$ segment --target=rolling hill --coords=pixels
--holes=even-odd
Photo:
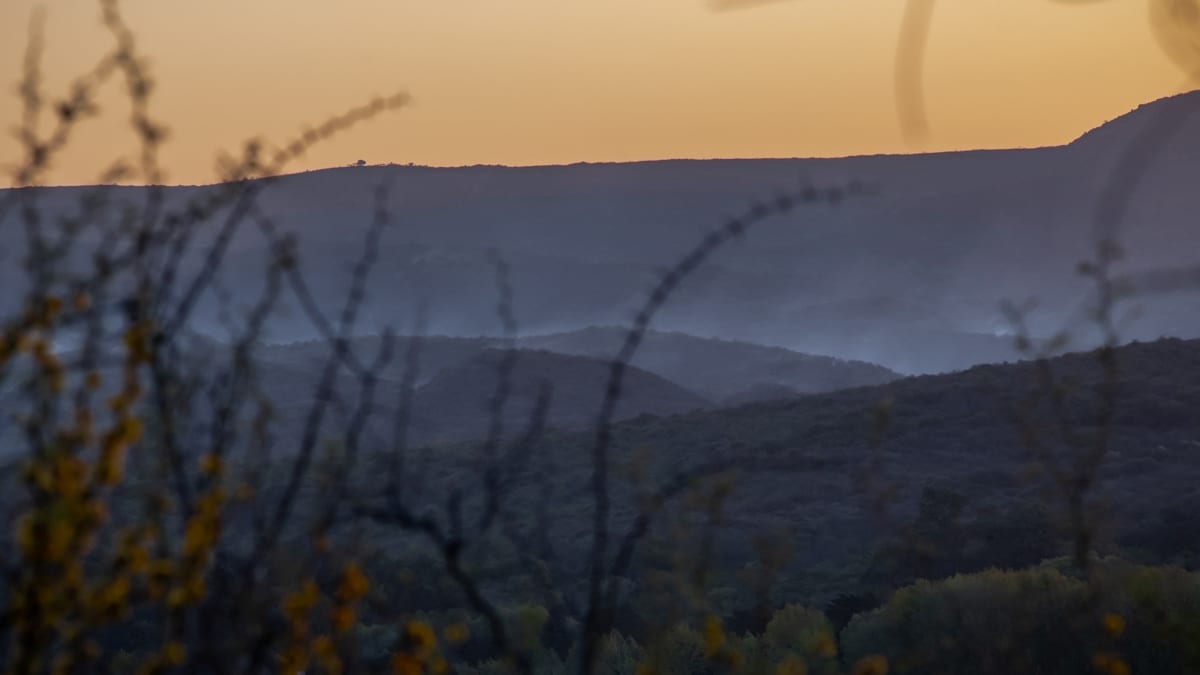
[[[787,349],[712,338],[702,338],[677,332],[648,331],[631,363],[717,400],[773,385],[793,392],[814,393],[883,383],[898,377],[896,373],[874,364],[799,353]],[[625,336],[622,329],[593,327],[570,332],[524,337],[519,342],[524,346],[558,352],[610,359]]]
[[[503,427],[509,435],[519,434],[527,428],[535,410],[540,391],[544,385],[549,396],[546,425],[562,429],[585,429],[593,424],[599,411],[608,375],[608,363],[597,359],[559,354],[547,351],[517,350],[510,383],[511,391],[502,413]],[[461,363],[445,369],[416,391],[413,414],[413,434],[419,438],[440,441],[480,438],[488,434],[489,408],[494,393],[498,370],[506,352],[489,349]],[[626,419],[642,415],[661,416],[712,408],[712,403],[700,396],[658,376],[632,366],[626,373],[616,418]]]
[[[802,544],[793,571],[801,578],[813,565],[860,570],[894,525],[913,517],[921,493],[930,488],[961,494],[976,515],[1016,513],[1033,506],[1061,515],[1064,504],[1044,472],[1030,471],[1036,457],[1023,440],[1021,422],[1028,422],[1051,451],[1073,462],[1070,448],[1059,443],[1059,424],[1044,405],[1028,405],[1042,389],[1033,363],[979,366],[958,373],[905,378],[887,384],[699,412],[626,421],[614,428],[614,466],[638,466],[633,483],[621,479],[614,486],[618,528],[633,517],[638,496],[682,473],[717,462],[733,470],[734,488],[723,507],[718,551],[729,560],[752,562],[750,540],[758,534],[792,537]],[[1108,439],[1110,446],[1088,504],[1099,525],[1101,546],[1143,546],[1152,539],[1165,557],[1193,549],[1200,521],[1181,516],[1200,508],[1200,415],[1200,341],[1167,339],[1118,348],[1117,407]],[[537,461],[554,465],[555,529],[568,537],[590,513],[588,434],[551,434],[534,457],[531,476],[538,475]],[[1107,376],[1093,353],[1077,353],[1051,359],[1049,365],[1068,390],[1067,416],[1075,433],[1094,430],[1098,388]],[[463,479],[451,457],[470,457],[471,447],[441,451],[447,465],[437,484],[451,485]],[[537,496],[536,480],[523,487]]]
[[[422,372],[414,392],[408,432],[409,442],[420,445],[484,438],[489,433],[491,402],[496,390],[505,350],[495,348],[493,339],[428,338],[422,341]],[[597,359],[530,349],[517,349],[509,381],[509,389],[501,417],[505,439],[520,436],[529,426],[543,385],[549,396],[545,425],[562,429],[584,429],[593,423],[598,413],[608,374],[608,362]],[[285,438],[298,438],[317,391],[325,350],[314,344],[268,348],[257,364],[262,392],[272,401]],[[705,397],[638,367],[627,369],[624,392],[617,414],[619,419],[645,415],[666,415],[713,407],[713,403]],[[374,407],[377,413],[371,429],[382,438],[389,437],[391,421],[399,403],[404,373],[400,363],[380,372]],[[359,397],[358,379],[342,371],[333,386],[331,414],[343,422],[348,419]],[[378,339],[360,338],[354,346],[365,348]]]
[[[797,392],[811,393],[881,383],[895,379],[899,375],[877,365],[799,353],[786,349],[742,342],[699,337],[673,332],[648,331],[633,361],[633,365],[671,381],[712,401],[717,401],[761,385],[778,385]],[[520,337],[515,344],[523,350],[537,350],[601,359],[612,359],[624,338],[624,329],[590,327],[568,332]],[[464,338],[445,336],[420,337],[417,383],[424,384],[444,371],[476,357],[485,350],[503,348],[504,340],[484,337]],[[286,367],[308,369],[318,369],[328,352],[328,345],[319,341],[265,345],[259,351],[260,360]],[[359,337],[351,341],[352,349],[365,354],[379,348],[379,337]],[[397,358],[381,372],[384,377],[398,382],[404,375],[404,358]],[[396,351],[403,355],[409,349],[411,337],[399,336],[396,345]]]
[[[903,373],[943,372],[1016,357],[997,303],[1037,298],[1040,309],[1028,318],[1034,336],[1048,336],[1073,317],[1089,287],[1074,269],[1093,250],[1097,209],[1120,212],[1101,197],[1128,148],[1145,148],[1117,201],[1126,211],[1117,233],[1126,252],[1117,272],[1196,264],[1193,178],[1200,170],[1200,93],[1194,92],[1147,104],[1060,147],[828,159],[686,160],[531,167],[480,166],[439,168],[400,165],[340,168],[273,178],[260,199],[263,209],[300,240],[299,260],[321,305],[335,308],[345,292],[372,212],[372,191],[382,181],[392,181],[395,223],[377,248],[380,262],[370,280],[361,333],[411,325],[418,305],[429,306],[426,332],[459,335],[497,335],[495,273],[486,253],[495,249],[510,264],[515,313],[523,333],[563,332],[593,325],[622,325],[664,268],[747,203],[809,182],[824,186],[863,180],[878,187],[877,195],[805,210],[765,223],[716,255],[681,287],[654,324],[659,329],[784,346],[798,351],[873,362]],[[1186,294],[1169,294],[1129,303],[1145,310],[1125,331],[1127,338],[1200,337],[1200,324]],[[242,307],[260,286],[267,246],[257,229],[246,227],[234,235],[221,277]],[[269,325],[268,337],[275,342],[309,339],[315,333],[290,299]],[[69,210],[84,188],[50,188],[39,195],[49,217]],[[198,270],[201,252],[214,238],[213,228],[201,227],[180,271]],[[182,204],[215,188],[185,185],[167,189],[167,204]],[[195,328],[215,326],[218,302],[205,298]],[[107,197],[117,205],[138,199],[142,188],[111,188]],[[17,269],[0,271],[5,287],[17,287]]]

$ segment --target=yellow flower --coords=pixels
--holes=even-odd
[[[331,621],[335,629],[339,632],[345,632],[349,630],[353,627],[355,620],[355,612],[351,607],[344,605],[339,605],[331,611]]]
[[[150,564],[149,569],[150,575],[154,578],[165,581],[171,578],[174,574],[174,565],[170,560],[164,559],[156,559]]]
[[[793,654],[789,654],[779,665],[775,670],[776,675],[807,675],[807,666],[804,660]]]
[[[327,635],[321,635],[314,639],[312,647],[314,655],[322,659],[336,653],[334,643],[331,637]]]
[[[188,579],[184,587],[189,597],[193,601],[199,601],[203,599],[206,593],[206,586],[203,573],[198,571]]]
[[[826,658],[834,658],[837,654],[837,648],[836,643],[831,634],[826,631],[822,631],[817,637],[814,643],[813,648],[817,655]]]
[[[448,625],[444,628],[443,633],[446,641],[452,645],[457,645],[461,644],[467,640],[469,636],[469,631],[468,626],[464,623],[459,622]]]
[[[337,652],[335,644],[332,638],[326,634],[318,637],[313,641],[312,650],[315,657],[325,671],[330,675],[337,675],[343,671],[341,660]]]
[[[199,514],[191,519],[186,527],[183,545],[183,552],[185,556],[195,558],[206,552],[210,544],[215,537],[215,529],[209,519],[203,518]]]
[[[290,594],[285,597],[283,603],[284,612],[293,623],[303,622],[309,611],[317,602],[319,595],[319,591],[315,583],[310,580],[306,580],[299,591]]]
[[[183,644],[176,641],[170,641],[164,645],[162,656],[167,663],[174,666],[180,666],[186,661],[186,650]]]
[[[715,616],[709,616],[705,622],[702,633],[705,653],[710,658],[716,655],[720,650],[724,643],[725,639],[720,619]]]
[[[1104,629],[1111,637],[1117,637],[1121,635],[1125,628],[1125,624],[1124,620],[1121,616],[1114,613],[1107,613],[1103,620]]]
[[[101,589],[96,596],[95,601],[101,611],[107,611],[119,608],[124,604],[130,591],[130,584],[128,578],[123,576],[116,579]]]
[[[872,655],[863,658],[856,662],[852,670],[852,675],[885,675],[888,671],[888,663],[886,658],[880,655]]]
[[[187,592],[184,588],[178,587],[171,590],[167,598],[167,604],[170,608],[175,609],[182,607],[188,603],[189,597]]]
[[[206,454],[199,460],[199,469],[204,475],[213,476],[220,474],[223,469],[223,464],[221,458],[212,454]]]
[[[412,621],[407,624],[405,628],[405,634],[409,643],[417,654],[423,657],[428,656],[433,650],[436,645],[436,637],[432,628],[428,623],[421,621]]]
[[[142,431],[141,423],[136,419],[131,417],[127,417],[121,420],[120,429],[120,438],[126,445],[135,443],[140,439]]]
[[[1097,652],[1093,658],[1093,665],[1099,670],[1108,675],[1130,675],[1131,670],[1127,663],[1118,655],[1110,652]]]
[[[337,592],[338,599],[344,602],[353,602],[364,597],[369,589],[369,581],[355,562],[348,563],[343,571],[342,579]]]
[[[53,469],[57,485],[56,490],[60,495],[71,497],[78,496],[83,488],[83,481],[86,470],[86,466],[82,460],[74,456],[59,456],[53,460]]]
[[[422,671],[421,663],[411,655],[403,653],[393,655],[390,661],[391,670],[394,675],[421,675]]]
[[[149,554],[145,549],[135,542],[127,548],[123,553],[124,560],[130,571],[136,574],[145,574],[149,568]]]

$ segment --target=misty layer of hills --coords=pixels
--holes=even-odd
[[[332,169],[274,178],[259,199],[265,211],[300,241],[300,262],[320,305],[335,308],[344,296],[374,208],[373,190],[388,183],[393,220],[380,245],[359,333],[378,333],[384,328],[459,336],[498,335],[496,273],[486,253],[495,249],[509,265],[518,329],[526,335],[571,331],[594,325],[625,325],[659,274],[698,240],[752,202],[807,185],[833,187],[859,180],[878,190],[833,206],[810,207],[765,223],[721,251],[687,280],[654,323],[658,329],[786,347],[799,352],[872,362],[905,374],[945,371],[1018,357],[999,302],[1037,300],[1028,326],[1035,337],[1047,337],[1078,318],[1090,286],[1076,271],[1077,262],[1092,255],[1098,220],[1120,215],[1115,234],[1127,252],[1116,271],[1121,273],[1196,264],[1193,178],[1200,173],[1200,92],[1149,103],[1061,147],[830,159],[690,160],[516,168],[491,166],[437,168],[397,165]],[[1126,338],[1200,335],[1200,321],[1185,293],[1133,301],[1138,319],[1122,329]],[[268,245],[254,227],[237,232],[219,279],[239,310],[260,286]],[[293,299],[287,299],[269,324],[268,337],[276,343],[312,339],[316,333]],[[55,188],[42,192],[43,207],[66,214],[84,188]],[[220,336],[216,295],[205,298],[194,328]],[[216,227],[205,228],[181,270],[196,269]],[[171,187],[166,202],[177,205],[214,187]],[[142,188],[116,188],[107,197],[117,202],[138,199]],[[1126,149],[1163,147],[1130,163],[1120,159]],[[18,289],[20,272],[14,267],[1,271],[4,286]],[[1105,197],[1105,186],[1115,174],[1126,188],[1115,198]],[[423,304],[429,311],[421,326],[414,319]],[[707,392],[721,398],[737,391]]]
[[[521,338],[512,345],[511,362],[505,358],[510,345],[499,339],[434,336],[397,338],[394,351],[405,354],[415,347],[416,369],[409,374],[407,359],[396,359],[377,373],[381,381],[379,406],[395,411],[406,378],[414,384],[409,440],[422,443],[480,438],[488,433],[491,422],[491,407],[502,379],[507,388],[500,418],[505,436],[520,434],[527,426],[544,391],[547,398],[546,425],[562,429],[585,429],[595,422],[609,373],[609,363],[624,333],[617,329],[593,328],[579,331]],[[661,416],[750,401],[879,384],[895,379],[897,374],[872,364],[802,354],[779,348],[651,331],[626,374],[617,413],[618,420],[646,414]],[[281,415],[298,423],[307,413],[330,347],[316,341],[264,347],[259,354],[257,369],[265,393]],[[365,337],[351,340],[350,348],[366,353],[378,348],[380,337]],[[334,390],[342,398],[352,401],[357,383],[347,374]]]
[[[658,374],[719,402],[783,397],[800,393],[814,393],[887,382],[897,377],[896,373],[874,364],[799,353],[786,349],[725,340],[699,338],[681,333],[650,331],[643,339],[631,363]],[[520,341],[520,346],[601,358],[611,358],[624,336],[624,330],[594,327],[577,331],[524,337]]]
[[[596,420],[609,375],[609,364],[626,332],[620,328],[590,328],[577,331],[522,337],[510,343],[500,338],[431,336],[394,338],[392,352],[399,355],[377,371],[376,432],[383,435],[399,407],[407,381],[413,388],[405,438],[414,445],[483,438],[491,431],[493,402],[502,381],[505,387],[499,418],[501,435],[512,438],[525,432],[545,395],[545,427],[567,430],[588,429]],[[782,348],[650,330],[625,374],[617,420],[646,415],[659,416],[885,383],[900,376],[878,365],[799,353]],[[256,352],[254,376],[259,393],[269,402],[285,443],[297,441],[319,392],[322,375],[331,347],[320,340],[261,346]],[[188,349],[201,381],[212,379],[229,366],[220,343],[196,336]],[[342,369],[331,386],[332,414],[342,424],[350,418],[362,382]],[[347,346],[357,353],[367,354],[380,349],[381,336],[352,338]],[[0,432],[0,452],[15,441],[17,429]],[[116,372],[106,372],[106,381],[119,382]]]

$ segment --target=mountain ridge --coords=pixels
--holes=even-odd
[[[943,372],[1018,356],[1000,304],[1038,300],[1039,311],[1025,318],[1032,337],[1050,338],[1093,287],[1075,272],[1078,262],[1093,254],[1095,209],[1115,164],[1155,110],[1175,112],[1200,102],[1195,92],[1144,105],[1068,145],[1033,149],[788,160],[688,160],[540,167],[443,169],[396,166],[355,167],[277,177],[259,198],[259,207],[298,240],[297,259],[320,306],[339,306],[349,288],[348,270],[361,253],[378,179],[393,178],[393,222],[376,250],[380,261],[370,277],[358,333],[410,325],[422,306],[430,308],[425,332],[452,335],[497,335],[492,250],[507,261],[514,308],[522,333],[546,333],[595,325],[625,325],[666,268],[749,203],[810,185],[837,187],[856,180],[879,186],[875,194],[779,215],[716,252],[681,284],[655,318],[655,328],[786,347],[795,351],[875,363],[904,374]],[[1125,205],[1122,272],[1196,265],[1193,178],[1200,170],[1200,127],[1192,115],[1146,170]],[[270,249],[258,231],[248,226],[232,235],[222,275],[225,285],[248,297],[261,289]],[[1127,338],[1200,337],[1200,320],[1182,295],[1149,299]],[[303,340],[317,333],[290,297],[264,328],[268,341]],[[193,328],[219,325],[220,299],[210,295],[200,299]],[[40,198],[67,213],[76,189],[47,188]],[[206,193],[206,188],[167,188],[168,207]],[[18,269],[0,269],[0,283],[19,287]],[[178,266],[185,276],[202,268],[195,253]],[[871,307],[910,308],[924,320],[895,311],[878,312]],[[191,250],[203,250],[212,233],[204,229]],[[141,193],[137,191],[111,194],[114,204]],[[1086,344],[1096,336],[1083,330],[1078,337]]]
[[[757,157],[670,157],[629,160],[600,161],[586,160],[559,163],[529,164],[482,163],[443,165],[386,163],[382,164],[328,166],[278,174],[270,179],[306,176],[322,173],[384,168],[443,171],[486,169],[534,170],[587,167],[631,166],[680,163],[747,162],[780,161],[784,162],[892,158],[910,158],[952,156],[977,153],[999,153],[1061,149],[1072,146],[1113,124],[1174,102],[1193,98],[1200,99],[1200,89],[1178,93],[1143,102],[1115,116],[1104,120],[1064,142],[1038,145],[968,148],[930,151],[863,153],[812,156],[808,155]],[[223,183],[171,183],[140,185],[114,184],[61,184],[44,187],[71,189],[102,187],[110,188],[205,188]],[[21,188],[0,186],[0,192]]]

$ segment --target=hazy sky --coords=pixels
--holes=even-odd
[[[281,141],[328,115],[377,95],[404,88],[416,98],[412,107],[339,137],[306,156],[293,170],[355,162],[454,165],[481,163],[531,164],[689,157],[779,157],[901,152],[917,149],[902,139],[893,104],[893,59],[902,6],[901,0],[790,0],[722,13],[699,0],[127,0],[126,12],[159,83],[155,109],[173,133],[163,155],[172,182],[211,181],[218,150],[235,150],[250,135]],[[1070,5],[1040,0],[952,0],[939,2],[928,46],[926,84],[932,135],[923,150],[1058,144],[1139,104],[1181,90],[1185,79],[1156,48],[1146,21],[1146,0],[1118,0]],[[46,75],[56,91],[111,44],[90,0],[47,0]],[[113,156],[131,151],[130,137],[120,124],[128,109],[109,96],[106,121],[92,122],[54,173],[56,183],[88,183]],[[0,78],[12,86],[18,77],[33,0],[0,0]],[[0,122],[9,128],[18,121],[15,99],[0,99]],[[0,141],[0,162],[13,163],[17,146],[7,137]]]

